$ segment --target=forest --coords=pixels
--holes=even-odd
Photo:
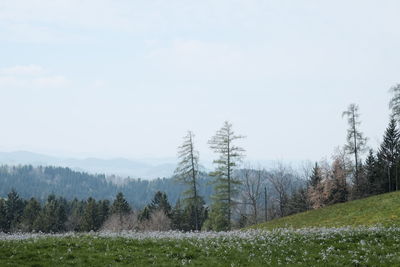
[[[169,179],[159,179],[154,181],[132,180],[118,186],[108,181],[104,175],[92,175],[73,171],[67,168],[20,166],[16,167],[2,166],[0,172],[3,196],[5,185],[12,186],[11,191],[4,198],[0,199],[0,231],[7,232],[28,231],[53,232],[111,230],[171,230],[194,231],[207,230],[224,231],[256,224],[260,222],[334,204],[399,190],[400,144],[399,124],[400,120],[400,84],[391,88],[390,110],[388,124],[379,147],[375,150],[368,147],[368,140],[361,130],[361,114],[358,104],[350,104],[342,114],[348,125],[345,145],[337,148],[329,161],[325,160],[311,164],[304,164],[303,168],[295,170],[288,165],[281,163],[267,170],[263,168],[244,164],[245,150],[236,143],[245,136],[235,134],[232,124],[226,121],[221,128],[209,140],[210,149],[215,151],[214,170],[207,174],[200,172],[200,158],[195,145],[195,135],[189,130],[178,150],[179,161],[173,177]],[[80,185],[74,188],[75,196],[66,198],[63,194],[72,184]],[[21,198],[15,188],[21,192]],[[173,195],[172,201],[168,198]]]

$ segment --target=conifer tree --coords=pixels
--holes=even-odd
[[[86,203],[86,204],[83,216],[82,227],[84,231],[95,231],[99,229],[100,225],[99,220],[98,207],[95,199],[89,197]]]
[[[185,221],[186,221],[184,216],[183,211],[182,205],[180,199],[178,199],[173,209],[172,210],[172,214],[171,225],[172,229],[177,230],[185,230],[186,232],[187,225],[186,227]]]
[[[169,217],[171,216],[171,206],[168,200],[168,198],[165,192],[157,191],[152,201],[149,206],[149,210],[151,214],[152,213],[155,211],[161,210],[162,211]]]
[[[0,232],[4,232],[8,231],[7,227],[6,208],[5,200],[0,198]]]
[[[108,200],[100,200],[98,204],[98,213],[99,219],[98,217],[99,228],[106,221],[109,216],[110,210],[110,201]]]
[[[234,171],[238,164],[243,158],[244,149],[234,144],[236,141],[245,137],[239,135],[235,135],[231,123],[225,121],[223,127],[219,130],[216,133],[209,141],[210,148],[220,157],[212,162],[216,165],[215,171],[210,175],[215,177],[215,185],[214,190],[215,194],[213,197],[214,202],[213,209],[215,210],[210,213],[214,215],[217,209],[219,213],[223,213],[218,218],[217,224],[223,228],[221,230],[231,230],[231,218],[233,202],[233,198],[236,193],[235,185],[240,184],[240,181],[233,176]],[[219,220],[226,220],[224,222]]]
[[[82,231],[82,220],[84,212],[85,204],[86,203],[82,200],[80,201],[76,198],[70,202],[69,207],[70,212],[69,210],[68,224],[67,229],[71,231]]]
[[[122,192],[119,192],[116,196],[116,198],[113,203],[112,208],[112,213],[120,215],[121,219],[124,214],[128,214],[131,210],[131,208],[125,198]]]
[[[183,144],[178,148],[178,152],[179,162],[177,167],[175,171],[175,176],[178,181],[186,185],[187,185],[188,189],[184,193],[187,197],[184,201],[185,206],[193,206],[193,211],[194,230],[200,230],[199,213],[201,201],[201,198],[198,194],[198,183],[197,181],[199,173],[199,153],[195,150],[194,143],[194,134],[189,130],[184,138]]]
[[[7,200],[5,201],[6,219],[5,231],[11,231],[15,229],[18,225],[22,216],[23,211],[24,207],[24,203],[17,193],[13,188],[12,190],[7,196]]]
[[[367,140],[359,129],[361,122],[359,118],[360,117],[358,105],[354,104],[350,104],[347,110],[342,113],[342,117],[347,117],[349,128],[347,131],[347,143],[345,146],[346,151],[350,154],[354,155],[355,170],[354,171],[354,180],[356,191],[357,192],[359,185],[359,168],[360,154],[364,152],[366,148],[366,144]]]
[[[349,191],[347,187],[346,177],[348,172],[346,169],[345,161],[344,163],[339,157],[336,157],[332,164],[332,168],[330,178],[327,182],[327,187],[326,189],[328,194],[327,199],[327,204],[331,204],[340,203],[346,202],[348,199]]]
[[[23,230],[26,231],[30,232],[30,231],[34,230],[36,221],[41,211],[41,206],[39,202],[34,198],[31,198],[25,207],[23,213],[22,218],[22,222]]]
[[[140,213],[138,216],[139,221],[141,221],[142,222],[150,219],[151,214],[148,206],[146,206]]]
[[[311,175],[309,179],[310,186],[315,187],[322,181],[321,172],[320,168],[319,167],[317,162],[316,162],[314,167],[313,167]]]
[[[39,230],[46,232],[62,232],[66,230],[66,225],[67,217],[65,203],[62,198],[57,199],[54,195],[50,195],[47,200],[46,204],[42,210],[41,216],[38,218],[38,222]]]
[[[389,192],[395,189],[396,191],[398,188],[398,182],[397,167],[400,150],[399,152],[399,142],[400,134],[397,128],[396,122],[394,118],[392,117],[388,126],[385,132],[384,138],[379,150],[378,156],[384,161],[387,180],[387,189]]]
[[[380,188],[381,186],[378,179],[377,166],[376,157],[375,159],[374,153],[372,149],[370,149],[368,156],[365,161],[364,170],[366,181],[366,185],[367,189],[366,191],[366,195],[374,195],[380,193]]]

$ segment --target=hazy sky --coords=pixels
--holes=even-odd
[[[305,159],[316,160],[330,155],[335,147],[344,143],[347,125],[340,113],[352,102],[359,103],[362,116],[362,129],[369,138],[369,145],[375,147],[380,140],[388,121],[389,88],[400,81],[400,0],[360,1],[281,0],[272,1],[250,0],[204,0],[200,1],[156,0],[0,0],[0,7],[0,151],[27,150],[55,155],[140,158],[149,157],[174,157],[178,146],[187,129],[194,131],[198,148],[203,158],[213,157],[206,142],[226,120],[231,120],[237,133],[248,136],[241,144],[246,148],[249,158],[262,160],[279,159]]]

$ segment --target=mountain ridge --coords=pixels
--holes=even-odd
[[[67,167],[77,171],[84,171],[93,174],[97,174],[116,175],[124,178],[126,177],[146,179],[150,180],[158,178],[171,177],[175,168],[176,164],[171,160],[163,162],[158,161],[158,163],[152,164],[148,162],[152,160],[147,159],[146,162],[138,160],[132,160],[120,157],[116,158],[105,159],[94,157],[89,157],[80,159],[69,157],[63,157],[53,156],[27,151],[14,151],[10,152],[0,152],[0,164],[7,165],[21,165],[44,166],[54,166]]]

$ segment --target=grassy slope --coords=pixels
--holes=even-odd
[[[253,228],[262,228],[266,229],[283,228],[327,227],[358,226],[369,226],[378,224],[384,226],[400,226],[400,191],[391,193],[379,195],[367,198],[329,206],[321,209],[309,211],[278,219],[252,227]]]
[[[386,229],[382,231],[347,231],[313,233],[277,232],[260,234],[250,239],[228,238],[197,240],[138,240],[126,238],[101,238],[93,236],[84,236],[35,239],[16,241],[0,241],[0,266],[60,266],[180,266],[188,264],[192,266],[224,266],[228,267],[249,266],[340,266],[400,266],[400,231]]]

